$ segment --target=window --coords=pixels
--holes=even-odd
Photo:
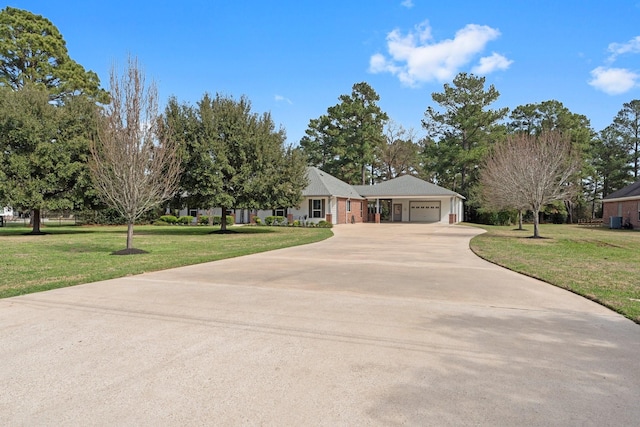
[[[346,207],[347,212],[351,212],[351,200],[347,200]]]
[[[189,215],[193,217],[197,217],[197,209],[190,209],[189,214]]]
[[[638,203],[638,219],[640,222],[640,200]]]
[[[324,200],[320,199],[312,199],[309,201],[310,207],[310,217],[313,218],[324,218]]]
[[[286,208],[277,208],[273,210],[273,215],[276,216],[280,216],[285,217],[286,215]]]

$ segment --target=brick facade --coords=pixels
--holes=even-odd
[[[623,224],[629,221],[635,230],[640,228],[639,212],[640,208],[640,197],[639,199],[616,201],[604,201],[603,206],[603,221],[605,225],[608,225],[611,217],[621,216]]]
[[[353,222],[358,223],[367,222],[366,215],[367,205],[367,200],[357,200],[351,199],[350,203],[351,207],[351,211],[347,212],[347,203],[348,199],[342,198],[337,198],[337,213],[336,224],[344,224]]]

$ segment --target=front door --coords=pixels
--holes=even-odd
[[[402,204],[394,204],[393,207],[393,222],[401,222],[402,220]]]

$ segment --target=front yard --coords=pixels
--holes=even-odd
[[[126,243],[126,226],[105,227],[57,226],[52,225],[41,228],[50,235],[32,236],[24,235],[30,228],[13,226],[0,228],[0,298],[153,271],[233,257],[315,242],[326,239],[332,235],[331,229],[318,228],[262,227],[243,226],[230,228],[238,232],[234,234],[209,234],[218,227],[184,226],[135,226],[134,246],[149,252],[148,254],[120,256],[110,254],[124,248]]]

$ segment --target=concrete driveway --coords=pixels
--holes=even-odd
[[[420,224],[361,224],[335,227],[335,237],[321,243],[194,266],[0,300],[0,425],[177,425],[435,425],[549,425],[637,426],[640,422],[640,326],[581,297],[484,262],[469,252],[468,242],[479,230],[467,227]]]

